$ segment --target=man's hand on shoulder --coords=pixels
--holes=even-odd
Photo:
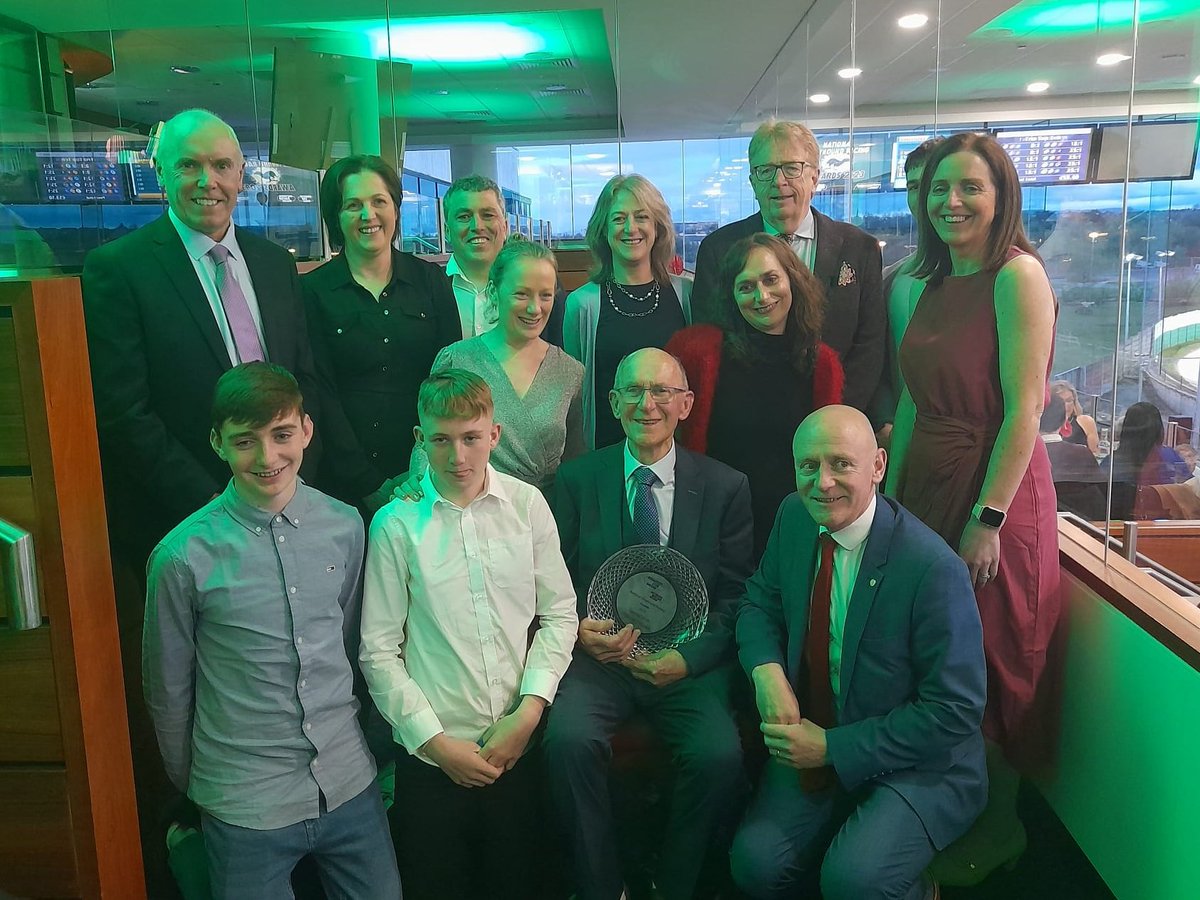
[[[628,625],[612,635],[606,634],[616,623],[612,620],[597,620],[586,617],[579,622],[578,637],[579,646],[587,653],[601,663],[619,662],[629,656],[637,639],[641,632]]]
[[[752,673],[752,679],[755,689],[756,703],[763,724],[800,724],[801,718],[798,701],[782,667],[774,662],[755,667]]]
[[[688,675],[687,662],[679,651],[674,649],[668,649],[651,653],[638,655],[622,660],[621,664],[627,668],[635,678],[661,688],[679,681]]]
[[[423,751],[454,783],[464,787],[473,787],[491,785],[504,771],[495,767],[481,757],[481,749],[476,743],[451,737],[443,733],[439,733],[423,745]]]

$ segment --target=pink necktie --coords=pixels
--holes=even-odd
[[[232,333],[239,362],[244,363],[266,359],[244,292],[228,262],[230,250],[222,244],[216,244],[208,251],[216,263],[220,298]]]

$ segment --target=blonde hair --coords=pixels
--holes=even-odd
[[[810,162],[819,168],[820,158],[819,147],[814,133],[806,126],[798,122],[776,119],[772,117],[758,126],[751,139],[748,150],[748,157],[752,157],[766,145],[777,142],[796,140],[812,154],[813,158]]]
[[[426,418],[470,420],[493,414],[494,406],[493,396],[486,382],[477,375],[464,369],[450,368],[429,376],[420,385],[417,403],[419,417]]]
[[[638,206],[648,210],[655,225],[655,238],[650,253],[651,270],[654,281],[664,285],[670,281],[670,264],[675,254],[675,235],[670,210],[660,191],[641,174],[616,175],[605,184],[598,198],[586,230],[586,242],[593,255],[594,265],[590,274],[593,281],[599,283],[611,278],[613,271],[613,256],[607,233],[608,221],[618,193],[623,191],[632,195]]]

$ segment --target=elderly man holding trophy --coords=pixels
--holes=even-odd
[[[691,898],[699,883],[707,849],[721,854],[728,847],[727,827],[746,791],[741,749],[730,697],[735,675],[730,615],[753,565],[751,503],[745,475],[675,443],[675,426],[690,413],[693,397],[678,361],[653,347],[632,353],[620,363],[609,399],[627,439],[564,464],[558,474],[554,507],[564,558],[580,599],[578,644],[551,711],[545,738],[545,754],[554,804],[570,844],[575,885],[580,900],[619,900],[624,886],[608,789],[612,737],[624,721],[639,712],[668,746],[676,769],[668,822],[653,883],[661,898]]]

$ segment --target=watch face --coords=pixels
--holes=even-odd
[[[986,526],[999,528],[1003,523],[1005,516],[1002,511],[989,507],[981,507],[979,514],[979,521]]]

